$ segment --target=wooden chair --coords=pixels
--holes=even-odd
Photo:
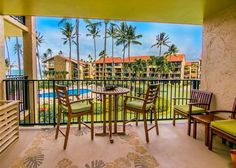
[[[173,126],[175,126],[176,120],[176,115],[180,115],[188,119],[188,129],[187,133],[190,137],[191,132],[191,128],[192,118],[193,115],[199,115],[204,113],[208,110],[210,109],[210,105],[212,97],[213,94],[211,92],[196,90],[191,90],[190,97],[191,98],[172,98],[174,101],[174,107],[173,122]],[[176,105],[176,101],[177,99],[186,100],[186,102],[188,101],[190,102],[184,105]]]
[[[67,88],[68,87],[57,85],[56,86],[56,91],[58,99],[58,119],[57,123],[55,139],[59,138],[58,137],[58,132],[59,132],[64,136],[65,136],[64,146],[64,150],[66,149],[68,140],[71,122],[71,119],[75,117],[79,118],[78,119],[78,126],[80,130],[81,128],[81,124],[85,125],[87,128],[91,129],[91,140],[93,140],[94,136],[94,116],[92,99],[87,99],[79,100],[79,97],[77,97],[77,101],[71,101],[68,97],[72,95],[68,95]],[[62,113],[66,115],[68,119],[67,124],[66,131],[65,135],[60,128],[60,124],[61,118]],[[81,121],[81,116],[85,115],[89,115],[87,114],[91,115],[91,127],[90,127],[85,123]]]
[[[210,127],[210,135],[208,149],[211,150],[212,150],[213,139],[213,135],[217,135],[222,138],[227,140],[232,143],[236,144],[236,121],[235,117],[236,113],[236,99],[235,97],[233,106],[232,111],[222,110],[209,111],[210,114],[212,115],[218,113],[226,113],[231,114],[231,119],[227,120],[212,121]]]
[[[123,130],[124,134],[125,132],[125,126],[128,122],[136,120],[136,127],[138,124],[139,114],[143,114],[144,126],[145,133],[146,139],[147,144],[149,141],[148,131],[149,131],[155,127],[156,127],[156,132],[157,136],[159,134],[157,117],[156,108],[156,102],[158,95],[159,89],[159,85],[157,84],[150,84],[144,97],[144,98],[132,96],[125,96],[124,107],[124,113]],[[154,114],[155,125],[150,128],[148,128],[147,123],[147,113],[151,111],[151,109]],[[128,121],[126,121],[127,110],[129,110],[137,114],[135,118]]]

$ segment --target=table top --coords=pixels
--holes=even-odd
[[[104,89],[106,88],[98,87],[91,90],[93,93],[101,94],[110,95],[114,95],[125,94],[129,92],[130,90],[128,88],[118,87],[113,90],[106,90]]]
[[[217,116],[211,115],[195,115],[191,117],[195,118],[194,119],[200,122],[209,124],[211,121],[217,120],[221,120],[223,119]]]

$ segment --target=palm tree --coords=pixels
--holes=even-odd
[[[154,71],[155,73],[154,69],[154,65],[156,57],[155,56],[151,56],[149,60],[148,59],[147,64],[151,66],[151,76],[154,76]]]
[[[36,32],[36,54],[38,65],[40,76],[41,80],[42,78],[42,73],[40,60],[40,56],[39,49],[40,45],[44,42],[44,39],[43,34],[42,36],[40,32]]]
[[[137,77],[140,77],[138,78],[142,77],[145,70],[146,66],[147,65],[145,60],[137,59],[139,60],[134,60],[136,61],[132,64],[135,64],[137,68]]]
[[[80,71],[79,73],[80,67],[80,62],[79,64],[80,56],[79,41],[79,28],[80,22],[79,18],[75,18],[75,36],[76,40],[74,41],[73,41],[76,46],[77,59],[78,73],[78,80],[80,77]],[[65,23],[66,22],[68,22],[72,19],[66,18],[62,18],[58,24],[58,26],[59,26]]]
[[[105,79],[105,60],[106,52],[107,38],[107,28],[110,21],[108,20],[104,20],[104,26],[105,24],[104,29],[104,48],[103,52],[104,50],[103,64],[102,73],[103,71],[103,79]]]
[[[116,29],[116,25],[113,23],[111,23],[110,26],[107,31],[108,37],[109,38],[110,37],[112,41],[112,56],[111,54],[112,60],[112,75],[114,72],[114,40],[116,37],[116,33],[117,33]]]
[[[63,55],[63,52],[60,50],[58,53],[58,55]]]
[[[169,40],[169,36],[167,35],[165,35],[167,34],[163,32],[161,33],[156,36],[156,43],[150,47],[154,47],[159,48],[159,56],[161,56],[162,52],[162,46],[168,46],[168,43],[171,43],[167,40]]]
[[[53,53],[51,49],[49,47],[46,52],[48,54],[46,55],[52,57],[52,53]],[[45,53],[44,52],[44,54],[45,54]]]
[[[131,59],[130,61],[131,51],[131,44],[140,45],[142,45],[142,43],[137,40],[143,36],[141,34],[137,35],[136,34],[136,27],[134,27],[130,25],[129,27],[128,25],[126,32],[127,30],[126,34],[127,42],[126,46],[128,49],[128,53],[129,65],[130,67]],[[130,72],[129,73],[130,75]]]
[[[124,65],[125,53],[127,41],[127,30],[128,26],[126,22],[121,22],[120,26],[117,26],[117,30],[116,37],[117,41],[116,39],[116,46],[122,45],[123,47],[122,52],[123,50],[123,67]],[[123,75],[124,77],[124,74]]]
[[[64,46],[66,44],[68,44],[69,48],[69,60],[71,60],[71,51],[73,39],[75,38],[74,30],[74,26],[71,24],[73,23],[67,22],[66,21],[64,25],[61,29],[60,27],[61,31],[61,32],[64,37],[61,39],[65,40],[63,42]],[[71,61],[69,61],[69,78],[71,78]]]
[[[170,56],[170,60],[171,58],[171,56],[176,55],[179,51],[176,45],[174,44],[172,44],[164,54],[166,56]],[[166,69],[169,74],[173,69],[174,68],[173,65],[174,64],[168,63],[168,67]],[[169,75],[170,77],[170,74]]]
[[[176,55],[179,51],[176,45],[174,44],[172,44],[164,54],[164,55],[168,56],[167,55],[171,56],[172,55]]]
[[[96,37],[100,37],[99,33],[100,33],[99,27],[101,24],[101,22],[96,22],[94,23],[89,20],[90,19],[87,19],[83,20],[87,23],[86,27],[89,33],[85,35],[87,36],[91,36],[93,40],[94,44],[94,56],[95,62],[97,58],[96,53]]]
[[[121,22],[120,26],[117,26],[117,27],[116,31],[117,29],[116,37],[117,39],[116,44],[117,46],[122,45],[123,45],[123,50],[122,48],[123,54],[123,60],[125,56],[125,52],[127,41],[127,30],[128,26],[126,22]]]
[[[22,46],[23,45],[19,44],[18,37],[16,37],[16,43],[14,47],[14,51],[16,55],[17,53],[18,63],[18,69],[19,73],[18,71],[19,75],[21,75],[21,56],[23,52],[22,50]]]

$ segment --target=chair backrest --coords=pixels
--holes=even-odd
[[[236,96],[234,99],[234,102],[232,110],[234,113],[232,113],[231,118],[234,119],[235,119],[236,115]]]
[[[149,84],[148,87],[147,91],[145,96],[146,104],[152,104],[150,103],[156,104],[156,100],[159,92],[159,84]]]
[[[197,106],[206,109],[204,110],[209,110],[210,108],[210,106],[212,98],[213,93],[212,92],[197,90],[193,89],[192,91],[191,89],[191,102],[197,102],[205,105],[195,105]]]
[[[65,86],[60,85],[56,85],[55,87],[57,95],[59,108],[60,106],[64,106],[68,108],[68,111],[70,114],[71,110],[71,109],[69,97],[67,90],[67,87]]]

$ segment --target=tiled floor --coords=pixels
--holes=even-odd
[[[136,133],[139,138],[140,143],[147,150],[150,155],[154,156],[160,167],[167,168],[211,168],[226,168],[232,166],[230,161],[229,148],[226,146],[221,144],[220,138],[215,138],[213,148],[213,152],[209,151],[207,147],[204,144],[204,130],[202,126],[199,127],[198,132],[198,136],[197,140],[194,139],[186,134],[186,123],[182,121],[178,121],[175,128],[172,126],[171,122],[166,121],[164,122],[159,122],[160,135],[157,137],[154,130],[150,131],[150,143],[148,144],[145,143],[144,131],[141,122],[139,127],[132,127]],[[38,134],[39,130],[38,128],[30,128],[24,129],[22,128],[20,132],[20,139],[9,148],[0,155],[0,168],[10,167],[13,163],[30,143],[32,143],[32,139]],[[89,133],[84,137],[70,137],[67,150],[63,152],[62,148],[63,138],[59,138],[60,140],[55,141],[55,146],[58,145],[59,151],[65,154],[74,151],[73,145],[77,146],[84,145],[88,150],[92,150],[103,153],[103,152],[98,151],[101,146],[109,145],[107,137],[96,137],[92,143],[96,144],[95,146],[92,147],[91,142],[89,139],[90,137]],[[114,137],[115,143],[111,145],[116,145],[116,138],[119,137]],[[76,167],[85,167],[83,163],[83,166],[79,165]],[[110,156],[106,154],[105,159]],[[41,165],[41,167],[47,167],[45,163],[44,166]],[[54,137],[54,131],[52,131],[53,137]],[[97,145],[98,149],[94,150]],[[55,156],[58,155],[55,151]]]

